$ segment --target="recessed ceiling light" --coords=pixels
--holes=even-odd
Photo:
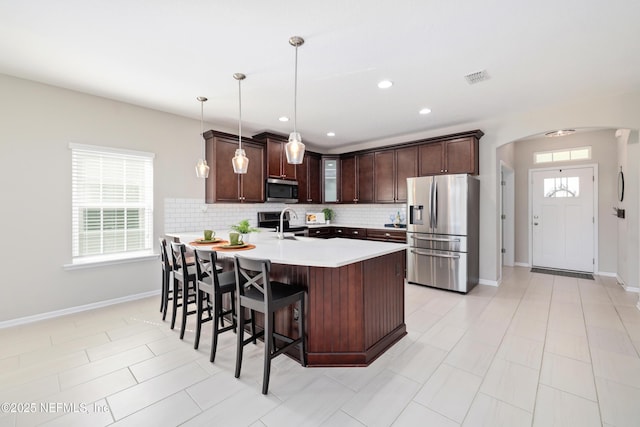
[[[334,137],[335,136],[335,132],[327,132],[327,133],[326,135],[330,137]]]
[[[431,113],[431,109],[427,108],[424,108],[419,111],[419,114],[424,115],[430,114]]]
[[[288,122],[289,120],[289,118],[285,116],[281,116],[283,117],[279,117],[279,121],[284,122]]]
[[[383,80],[378,83],[378,88],[382,89],[386,89],[391,87],[393,84],[394,83],[389,80]]]
[[[550,132],[545,133],[546,138],[547,137],[559,137],[569,135],[575,133],[575,129],[561,129],[563,130],[558,130]]]

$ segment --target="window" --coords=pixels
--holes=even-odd
[[[579,177],[559,177],[555,178],[544,178],[544,198],[554,198],[577,197],[579,196]]]
[[[534,164],[554,162],[561,162],[591,159],[591,146],[586,147],[582,147],[552,151],[538,152],[534,152]]]
[[[153,153],[148,153],[76,144],[70,144],[72,155],[72,253],[73,263],[79,263],[127,258],[152,251],[153,217]]]

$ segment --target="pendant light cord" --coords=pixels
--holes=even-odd
[[[297,91],[298,69],[298,47],[296,44],[295,49],[295,62],[294,85],[294,132],[297,132]]]
[[[242,107],[241,86],[241,79],[238,79],[239,91],[239,149],[242,149],[242,139],[241,135],[242,131]]]
[[[205,138],[204,137],[203,114],[203,110],[204,100],[200,100],[201,104],[201,137]],[[204,142],[202,145],[203,149],[202,147],[203,160],[207,161],[206,160],[206,153],[205,149],[206,149]]]

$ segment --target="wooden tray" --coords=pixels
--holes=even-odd
[[[222,248],[221,246],[217,245],[213,247],[214,250],[224,252],[229,252],[242,251],[254,249],[257,246],[253,244],[246,244],[248,245],[240,248]]]
[[[214,242],[207,242],[195,241],[189,242],[189,245],[194,246],[210,246],[223,244],[227,244],[230,243],[226,240],[222,239]]]

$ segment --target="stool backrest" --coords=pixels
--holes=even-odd
[[[260,260],[244,258],[236,255],[234,258],[236,281],[236,289],[237,295],[241,296],[245,294],[250,288],[254,288],[263,294],[264,301],[267,306],[271,305],[272,297],[270,281],[270,276],[271,264],[270,260]]]
[[[200,281],[207,277],[212,277],[212,283],[216,291],[220,291],[220,286],[217,271],[217,253],[213,250],[194,249],[197,276],[197,280]]]
[[[160,248],[160,253],[162,266],[165,271],[170,271],[172,268],[172,262],[170,258],[168,257],[167,248],[167,242],[165,238],[159,238]]]
[[[175,242],[171,242],[171,250],[173,263],[174,273],[180,279],[186,271],[188,276],[185,244]]]

